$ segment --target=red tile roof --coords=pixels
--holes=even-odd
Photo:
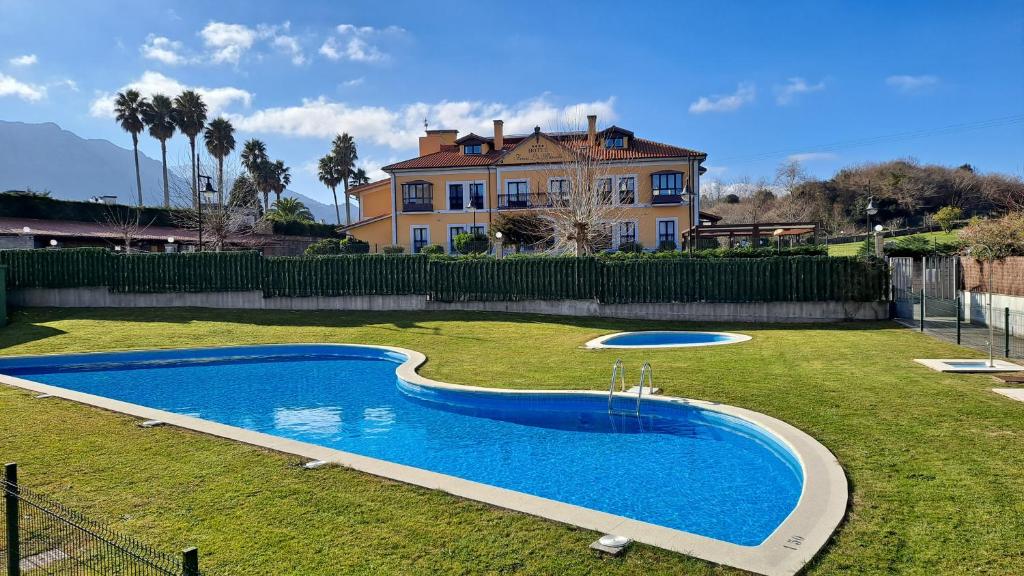
[[[50,237],[84,237],[103,238],[115,240],[121,238],[122,234],[113,227],[101,223],[63,220],[50,220],[0,217],[0,235],[24,235]],[[158,226],[150,226],[135,235],[136,239],[147,240],[163,240],[169,237],[185,240],[193,241],[197,240],[198,235],[196,231],[176,227]],[[27,234],[22,230],[26,226],[31,230]]]
[[[503,155],[529,136],[518,135],[505,137],[503,150],[476,155],[464,155],[459,152],[458,146],[445,146],[438,152],[399,162],[383,167],[387,171],[396,170],[486,166],[496,164]],[[590,153],[602,160],[643,160],[648,159],[704,157],[706,153],[639,138],[631,138],[629,148],[619,149],[609,149],[599,144],[589,147]],[[579,149],[586,148],[585,134],[579,132],[546,134],[567,146]]]
[[[355,222],[350,225],[340,227],[340,230],[344,232],[352,229],[383,220],[391,218],[391,214],[387,213],[362,220]]]
[[[379,180],[360,185],[349,189],[349,193],[357,195],[370,190],[382,184],[387,184],[390,180],[389,178]]]

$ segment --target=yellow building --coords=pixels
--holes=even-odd
[[[668,240],[680,248],[699,215],[699,178],[706,153],[637,138],[628,130],[614,126],[598,131],[596,116],[589,116],[587,132],[543,133],[538,128],[530,135],[503,135],[503,121],[495,119],[492,137],[471,134],[458,138],[458,130],[427,130],[419,143],[419,156],[383,167],[391,178],[354,188],[351,192],[359,198],[360,220],[345,229],[350,235],[370,243],[374,252],[387,245],[401,245],[409,252],[417,252],[427,244],[438,244],[453,252],[453,239],[458,233],[474,230],[487,234],[499,214],[532,213],[543,216],[550,197],[567,183],[557,176],[559,164],[566,156],[564,147],[574,147],[598,160],[605,170],[599,186],[610,190],[609,201],[619,208],[611,235],[612,248],[627,242],[639,242],[647,248],[655,248]]]

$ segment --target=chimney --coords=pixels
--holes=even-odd
[[[503,147],[503,120],[498,119],[493,121],[493,142],[495,151],[501,151]]]
[[[587,143],[589,147],[595,145],[596,137],[596,133],[597,115],[587,115],[588,124],[587,137]]]
[[[422,156],[439,152],[443,146],[450,145],[454,145],[458,134],[458,130],[427,130],[426,135],[419,138],[419,154]]]

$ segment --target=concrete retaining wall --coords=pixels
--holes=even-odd
[[[104,307],[137,308],[192,307],[234,309],[390,311],[475,311],[659,320],[681,320],[737,322],[822,322],[852,320],[880,320],[888,318],[888,302],[807,302],[602,304],[595,300],[552,300],[481,302],[433,302],[422,295],[265,298],[261,291],[186,293],[114,293],[103,287],[89,288],[47,289],[37,288],[13,290],[8,293],[9,305],[25,307]]]

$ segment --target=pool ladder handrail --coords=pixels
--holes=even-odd
[[[613,407],[616,380],[618,377],[620,392],[625,392],[626,389],[624,367],[621,359],[617,359],[613,366],[609,388],[608,407],[609,414],[616,413]],[[653,394],[653,371],[649,362],[645,362],[642,367],[641,372],[637,395],[635,414],[640,417],[642,396],[645,380],[649,388],[649,394]]]
[[[625,391],[625,377],[623,363],[622,359],[617,359],[613,365],[609,389],[608,408],[609,413],[613,413],[613,401],[615,390],[616,378],[618,377],[620,385],[620,391]]]

